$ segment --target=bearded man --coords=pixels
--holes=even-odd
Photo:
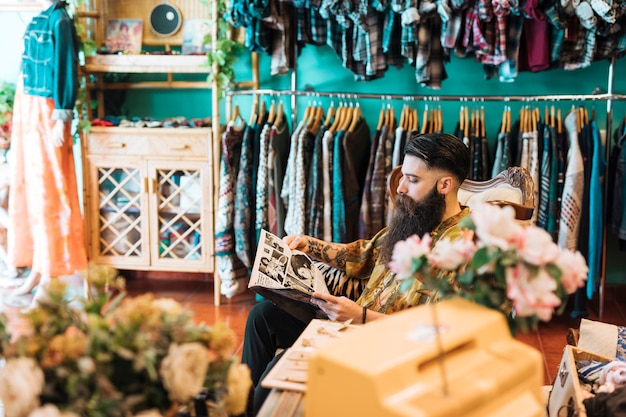
[[[344,271],[348,277],[367,280],[365,288],[357,300],[318,293],[313,294],[311,303],[318,305],[331,320],[344,321],[350,319],[355,323],[366,323],[383,317],[387,314],[430,301],[432,295],[417,279],[409,291],[401,292],[399,282],[388,266],[395,243],[416,234],[421,238],[426,232],[431,235],[433,245],[444,238],[458,239],[464,234],[459,222],[469,214],[469,208],[461,206],[458,200],[458,191],[469,170],[471,153],[459,138],[448,134],[426,134],[413,136],[405,146],[402,176],[397,189],[396,205],[389,225],[369,240],[360,240],[350,243],[332,243],[302,235],[287,236],[283,240],[292,248],[306,253],[311,257]],[[268,301],[263,301],[253,307],[248,317],[245,331],[242,361],[250,367],[254,387],[254,410],[249,407],[248,415],[256,415],[270,390],[260,387],[260,382],[279,358],[275,353],[277,349],[290,347],[308,325]]]

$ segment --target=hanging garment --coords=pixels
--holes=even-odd
[[[366,172],[360,208],[359,223],[359,239],[369,239],[376,233],[372,231],[371,212],[371,196],[372,188],[371,186],[377,148],[382,132],[382,125],[380,130],[375,132],[371,141],[370,148],[369,159]]]
[[[284,227],[285,217],[285,208],[281,198],[279,198],[283,183],[289,152],[291,135],[289,133],[289,128],[286,117],[283,115],[282,119],[273,125],[270,131],[268,161],[268,227],[271,232],[280,238],[285,235]]]
[[[268,229],[268,220],[267,216],[268,204],[268,165],[269,139],[271,128],[271,123],[266,123],[264,126],[260,136],[259,149],[259,161],[257,171],[257,180],[255,190],[255,241],[259,241],[261,230]]]
[[[244,131],[242,142],[240,159],[235,188],[235,204],[234,215],[235,251],[237,256],[248,269],[252,270],[254,254],[252,252],[254,246],[252,214],[254,206],[252,176],[253,152],[253,143],[256,121],[254,126],[247,125]]]
[[[88,267],[84,241],[83,220],[81,214],[72,146],[71,123],[65,123],[64,140],[62,146],[56,147],[51,139],[55,122],[51,119],[56,106],[54,99],[25,94],[21,85],[18,85],[14,100],[11,143],[11,167],[9,195],[9,213],[7,243],[9,264],[16,267],[30,267],[45,277],[56,277],[73,274]]]
[[[559,200],[558,196],[559,180],[559,153],[561,152],[558,147],[557,131],[555,127],[549,127],[550,146],[550,168],[548,208],[546,231],[555,239],[557,228],[557,214],[559,211]]]
[[[345,242],[351,242],[356,240],[360,237],[358,231],[359,225],[359,218],[361,199],[363,194],[364,182],[367,170],[367,164],[369,160],[370,146],[370,133],[368,125],[364,119],[360,119],[353,132],[347,132],[343,142],[343,151],[344,155],[343,164],[344,201],[345,205],[346,225],[346,231]]]
[[[297,170],[298,164],[302,163],[299,156],[300,152],[300,146],[301,142],[300,137],[302,133],[306,128],[306,120],[302,120],[291,135],[291,144],[287,164],[285,177],[283,181],[283,186],[280,195],[286,208],[286,214],[284,227],[286,235],[298,234],[297,222],[296,207],[297,203],[303,206],[299,201],[298,192],[298,187],[304,185],[298,183],[298,177]],[[300,190],[304,194],[304,188]]]
[[[322,167],[323,165],[323,198],[324,204],[323,215],[323,240],[328,242],[332,241],[332,223],[331,219],[332,215],[332,206],[333,192],[332,188],[333,166],[333,147],[334,135],[329,129],[324,135],[323,140]]]
[[[216,270],[221,280],[220,293],[229,298],[246,290],[249,277],[248,270],[235,254],[234,241],[235,241],[233,221],[234,217],[235,195],[234,188],[239,168],[239,163],[245,123],[238,125],[231,121],[227,126],[222,136],[222,154],[220,162],[220,177],[219,192],[215,224],[215,256]]]
[[[565,118],[564,125],[567,131],[569,147],[567,158],[560,212],[558,244],[561,248],[573,250],[577,249],[579,225],[581,210],[582,198],[584,183],[584,173],[583,162],[578,143],[577,132],[577,116],[576,112],[570,112]]]
[[[332,241],[337,242],[346,243],[346,217],[344,193],[343,170],[344,151],[343,144],[344,137],[349,133],[346,131],[338,131],[335,136],[333,144],[334,146],[332,162],[332,183],[331,188],[333,192],[332,195]]]
[[[322,125],[317,133],[314,144],[311,163],[311,171],[309,176],[309,180],[307,184],[307,200],[310,202],[308,214],[309,221],[307,229],[307,235],[323,240],[324,195],[322,150],[323,148],[323,139],[327,129]]]
[[[611,201],[607,201],[611,217],[610,222],[612,230],[617,236],[620,250],[626,250],[626,146],[624,146],[626,139],[626,117],[614,132],[613,136],[614,146],[611,152],[611,166],[609,172],[613,173],[610,179],[612,183],[609,187],[610,192],[608,197]]]
[[[550,198],[552,159],[552,146],[551,148],[552,139],[550,135],[550,130],[548,124],[543,124],[543,144],[540,161],[541,172],[539,184],[534,185],[539,188],[539,199],[536,205],[538,207],[537,222],[537,226],[547,231],[548,227],[548,223],[550,202]]]
[[[603,190],[602,186],[606,162],[599,129],[594,119],[590,124],[593,141],[593,154],[591,168],[591,175],[589,187],[590,191],[589,255],[587,260],[589,268],[587,284],[587,296],[590,300],[594,295],[597,284],[597,278],[600,274],[601,257],[603,242],[603,236],[602,231],[604,223],[603,214]]]
[[[511,166],[510,132],[500,132],[498,135],[496,153],[492,170],[491,176],[492,178],[504,170]]]
[[[389,133],[389,129],[386,125],[382,127],[377,150],[375,154],[374,167],[372,172],[371,191],[370,215],[371,223],[371,232],[376,233],[382,229],[386,222],[386,201],[387,197],[386,193],[387,188],[386,183],[388,175],[390,171],[391,159],[390,149],[393,144],[393,138]]]

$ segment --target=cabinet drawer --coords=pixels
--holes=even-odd
[[[210,145],[211,128],[170,129],[166,128],[125,128],[103,127],[93,127],[87,135],[87,154],[110,155],[146,156],[163,156],[173,158],[193,158],[208,159],[208,149]]]

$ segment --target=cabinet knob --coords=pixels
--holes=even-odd
[[[111,149],[116,149],[125,148],[126,144],[122,142],[107,142],[107,147]]]
[[[177,151],[181,151],[189,149],[189,145],[187,144],[179,144],[181,145],[176,145],[170,146],[170,149],[173,150]]]

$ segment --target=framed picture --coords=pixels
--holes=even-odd
[[[208,19],[185,19],[183,22],[182,45],[182,54],[188,55],[197,54],[205,54],[210,48],[210,41],[207,37],[211,32],[211,21]]]
[[[143,24],[141,19],[110,19],[107,24],[106,39],[106,47],[109,52],[121,52],[138,54],[141,53]]]

